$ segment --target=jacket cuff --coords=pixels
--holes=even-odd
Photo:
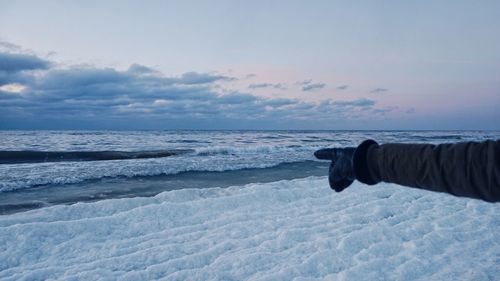
[[[355,150],[353,158],[353,162],[354,172],[357,180],[365,184],[372,185],[379,183],[372,177],[370,171],[370,167],[368,161],[368,150],[373,146],[378,148],[378,144],[373,140],[365,140]]]

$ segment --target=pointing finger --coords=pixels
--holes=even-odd
[[[314,152],[314,156],[318,159],[325,160],[332,160],[332,161],[336,160],[337,156],[336,154],[337,149],[335,148],[323,148],[325,149],[316,150],[318,151]]]

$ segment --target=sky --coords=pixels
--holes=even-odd
[[[500,130],[500,1],[217,1],[0,1],[0,129],[110,129],[114,130],[141,129],[263,129],[414,130],[437,129],[450,130],[473,129]]]

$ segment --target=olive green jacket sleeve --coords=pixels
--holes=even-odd
[[[354,154],[353,162],[356,179],[367,184],[375,184],[381,181],[440,192],[445,192],[455,195],[475,198],[493,202],[500,202],[500,140],[494,141],[490,140],[482,142],[465,142],[435,145],[429,144],[386,144],[378,145],[374,140],[367,140],[358,146]]]

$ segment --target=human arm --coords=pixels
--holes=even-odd
[[[409,144],[393,143],[378,145],[374,140],[367,140],[360,144],[355,150],[349,163],[334,157],[333,151],[342,149],[331,149],[321,150],[315,153],[316,156],[331,155],[332,165],[330,172],[331,178],[335,163],[341,162],[351,164],[353,178],[370,185],[382,182],[387,182],[434,191],[445,192],[458,196],[470,197],[492,202],[500,202],[500,141],[468,142],[435,145],[429,144]]]

